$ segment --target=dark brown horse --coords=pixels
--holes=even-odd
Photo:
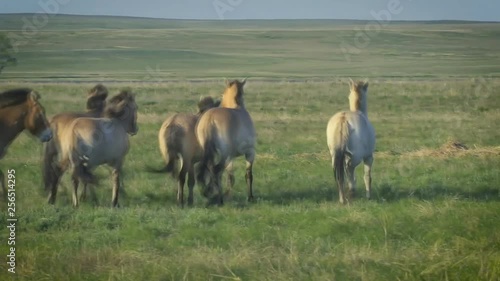
[[[40,141],[45,142],[49,141],[52,137],[52,132],[45,115],[45,111],[43,107],[39,102],[40,95],[31,89],[14,89],[6,91],[0,94],[0,160],[4,157],[8,147],[19,134],[26,129],[33,135],[37,137]],[[0,170],[0,182],[5,197],[6,195],[6,190],[3,173]]]
[[[100,84],[98,84],[90,89],[88,93],[86,108],[86,112],[67,112],[58,114],[53,117],[50,122],[50,125],[54,133],[54,138],[45,145],[44,152],[42,171],[45,189],[51,191],[49,195],[48,201],[50,204],[54,204],[56,197],[57,186],[64,171],[64,169],[61,164],[62,159],[60,159],[60,141],[61,137],[74,120],[80,117],[101,117],[103,113],[106,103],[106,99],[108,95],[108,91],[106,87]],[[86,189],[84,186],[82,196],[85,197]]]

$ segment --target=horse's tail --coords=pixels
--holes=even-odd
[[[184,163],[182,155],[179,152],[177,155],[177,159],[178,161],[172,157],[170,157],[167,163],[163,167],[158,169],[153,167],[147,166],[146,167],[147,172],[154,173],[170,173],[176,180],[178,177],[180,172],[183,167]]]
[[[196,178],[197,182],[201,185],[203,197],[204,196],[208,198],[212,191],[211,188],[213,177],[218,170],[221,164],[220,162],[215,165],[215,159],[217,155],[217,148],[216,144],[217,136],[213,127],[211,128],[206,128],[206,130],[210,130],[209,134],[205,134],[203,142],[203,154],[199,163],[196,174]],[[211,182],[207,185],[205,178],[207,173],[209,173],[210,179]]]
[[[335,127],[333,134],[334,142],[333,152],[334,150],[333,168],[335,179],[339,188],[343,194],[345,180],[346,168],[346,154],[348,154],[347,149],[347,144],[349,139],[350,131],[348,123],[344,115],[343,114]],[[345,198],[341,198],[342,200]]]
[[[80,153],[77,149],[73,148],[70,155],[70,159],[74,166],[73,177],[75,177],[85,184],[97,184],[99,179],[93,175],[88,166],[89,158],[87,155]]]
[[[177,179],[184,165],[184,160],[182,156],[182,148],[184,136],[184,131],[178,126],[174,124],[169,124],[161,128],[158,136],[159,142],[160,150],[166,164],[162,169],[147,168],[149,172],[160,173],[170,173],[173,177]]]
[[[57,141],[58,141],[56,136],[53,137],[53,138],[44,144],[44,152],[42,162],[42,174],[44,185],[45,190],[49,190],[55,185],[57,185],[60,178],[62,174],[62,168],[58,162],[59,160],[59,147]],[[54,134],[57,135],[55,131]]]

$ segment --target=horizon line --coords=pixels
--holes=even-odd
[[[112,17],[121,18],[144,19],[169,20],[186,21],[258,21],[275,21],[296,20],[339,21],[356,21],[365,22],[372,21],[375,19],[360,19],[338,18],[266,18],[258,18],[236,19],[228,19],[206,18],[168,18],[156,17],[138,16],[116,15],[94,14],[84,14],[62,13],[45,13],[50,15],[59,16],[66,16],[89,17]],[[500,20],[478,20],[456,19],[402,19],[400,20],[391,20],[391,22],[456,22],[479,23],[500,23]],[[33,15],[37,12],[9,13],[4,13],[0,12],[0,16],[3,15]]]

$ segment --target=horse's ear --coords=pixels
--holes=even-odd
[[[113,112],[114,110],[116,114],[117,113],[121,111],[125,108],[127,104],[127,99],[126,101],[125,99],[121,101],[113,106]]]
[[[369,83],[368,80],[365,80],[363,84],[363,90],[366,92],[368,88]]]
[[[29,94],[29,98],[31,102],[37,102],[40,98],[40,94],[39,96],[38,92],[35,91],[31,91]]]
[[[353,79],[349,77],[348,80],[348,81],[350,88],[353,88],[355,84],[356,83],[352,80]]]
[[[246,76],[241,82],[241,85],[244,86],[246,84],[247,78]]]

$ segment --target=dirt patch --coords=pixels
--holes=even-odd
[[[462,142],[455,140],[449,140],[437,149],[430,149],[426,148],[418,150],[399,153],[394,151],[385,151],[375,152],[375,159],[380,158],[405,157],[431,157],[442,158],[453,157],[472,156],[470,155],[479,156],[500,156],[500,146],[492,147],[476,147],[470,148]],[[330,161],[330,153],[326,150],[323,152],[299,153],[291,155],[292,159],[306,159],[313,160]],[[279,158],[275,153],[257,153],[258,158],[270,159],[274,160]]]
[[[440,158],[449,157],[456,157],[473,155],[478,156],[484,156],[493,155],[500,156],[500,146],[494,147],[478,147],[470,148],[463,143],[457,140],[450,140],[445,143],[438,149],[421,149],[416,151],[406,152],[397,155],[404,157],[442,157]],[[387,152],[381,152],[376,154],[382,156],[396,156]]]
[[[464,144],[457,140],[450,140],[441,146],[441,149],[442,151],[451,152],[459,150],[469,150],[469,148]]]

